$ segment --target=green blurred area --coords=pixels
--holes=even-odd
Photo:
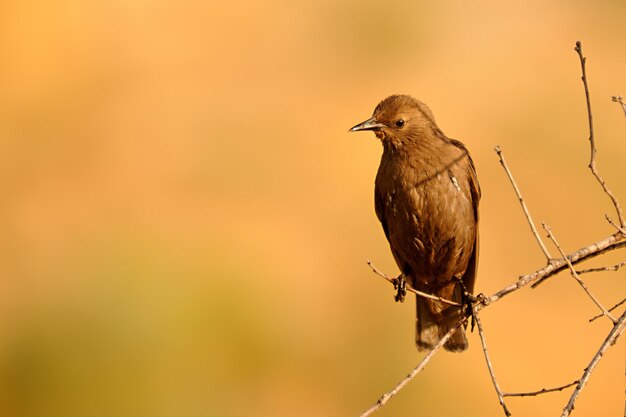
[[[586,52],[598,143],[598,167],[616,195],[626,200],[623,161],[626,150],[626,120],[611,98],[626,89],[626,42],[622,29],[626,8],[621,2],[570,3],[429,2],[184,2],[158,1],[6,2],[0,7],[0,400],[1,417],[80,416],[356,416],[400,380],[422,357],[413,346],[414,300],[395,305],[390,287],[370,273],[366,259],[391,275],[398,272],[373,209],[373,181],[381,150],[373,135],[347,135],[347,128],[368,117],[379,100],[392,93],[412,94],[430,105],[443,131],[466,142],[476,163],[483,192],[478,290],[489,294],[545,264],[492,148],[500,144],[536,220],[548,222],[567,252],[613,233],[603,214],[615,215],[609,201],[588,171],[588,137],[579,63],[572,47],[579,38]],[[561,275],[536,290],[524,290],[482,313],[494,365],[504,391],[522,391],[560,385],[577,379],[609,330],[608,323],[586,321],[598,312],[570,276]],[[443,354],[376,415],[497,415],[501,413],[484,364],[477,334],[472,334],[470,351],[462,355]],[[623,409],[623,348],[618,346],[607,353],[576,406],[576,415],[614,415]],[[569,396],[565,393],[508,401],[514,415],[549,416],[561,411]],[[624,275],[621,271],[588,278],[593,291],[609,307],[624,297]],[[607,265],[624,260],[618,251],[593,264]]]

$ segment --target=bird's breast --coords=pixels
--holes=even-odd
[[[473,208],[462,171],[454,167],[435,167],[424,164],[420,166],[394,161],[388,161],[380,166],[376,181],[376,212],[383,225],[394,256],[403,272],[409,270],[426,280],[443,275],[450,276],[464,271],[472,251],[475,238],[475,226]]]

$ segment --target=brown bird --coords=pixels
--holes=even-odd
[[[415,289],[449,300],[462,303],[464,290],[472,294],[476,277],[478,254],[478,205],[481,193],[474,165],[467,149],[460,141],[446,137],[437,126],[433,115],[427,105],[407,95],[393,95],[378,103],[371,118],[351,128],[350,131],[372,130],[383,145],[383,154],[375,182],[375,209],[391,248],[392,253],[404,279]],[[416,343],[419,350],[431,349],[458,321],[464,312],[462,308],[417,296]],[[458,352],[467,349],[468,343],[464,329],[460,328],[444,345],[445,350]]]

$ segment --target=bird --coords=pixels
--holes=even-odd
[[[463,305],[473,292],[476,280],[479,244],[478,227],[479,216],[478,209],[481,192],[474,163],[467,148],[462,142],[447,137],[438,127],[432,112],[426,104],[408,95],[391,95],[377,104],[371,118],[352,127],[349,132],[372,131],[382,143],[383,151],[375,182],[375,211],[390,246],[392,254],[401,273],[400,277],[414,289]],[[419,351],[432,349],[459,321],[465,313],[465,307],[453,306],[437,300],[416,296],[416,344]],[[464,326],[459,328],[443,346],[446,351],[461,352],[469,348]]]

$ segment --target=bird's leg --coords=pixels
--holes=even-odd
[[[474,309],[474,305],[479,304],[486,305],[490,303],[490,299],[482,293],[475,296],[471,294],[467,294],[467,304],[464,304],[466,309],[466,314],[471,316],[472,320],[471,321],[471,331],[473,332],[475,325],[477,311]]]
[[[479,295],[479,297],[476,297],[468,291],[461,277],[456,277],[457,281],[462,289],[461,302],[462,306],[461,308],[466,318],[467,317],[471,317],[471,331],[473,332],[475,324],[475,313],[473,307],[473,305],[478,299],[482,294]],[[464,325],[464,328],[467,328],[467,321]]]
[[[475,311],[473,307],[474,302],[476,301],[476,297],[464,291],[463,296],[463,304],[465,311],[465,316],[471,316],[471,332],[475,331],[474,330],[476,320]],[[464,328],[467,328],[467,321],[464,326]]]
[[[393,280],[394,289],[397,291],[395,296],[394,298],[396,302],[404,302],[406,294],[406,279],[402,273],[398,277]]]
[[[465,286],[463,282],[460,278],[457,278],[460,284],[463,289],[462,294],[462,302],[464,313],[466,317],[471,317],[471,331],[473,332],[475,326],[476,320],[476,312],[474,308],[474,304],[482,304],[487,305],[491,301],[482,292],[475,296],[467,291]],[[467,328],[467,323],[465,323],[464,327]]]

